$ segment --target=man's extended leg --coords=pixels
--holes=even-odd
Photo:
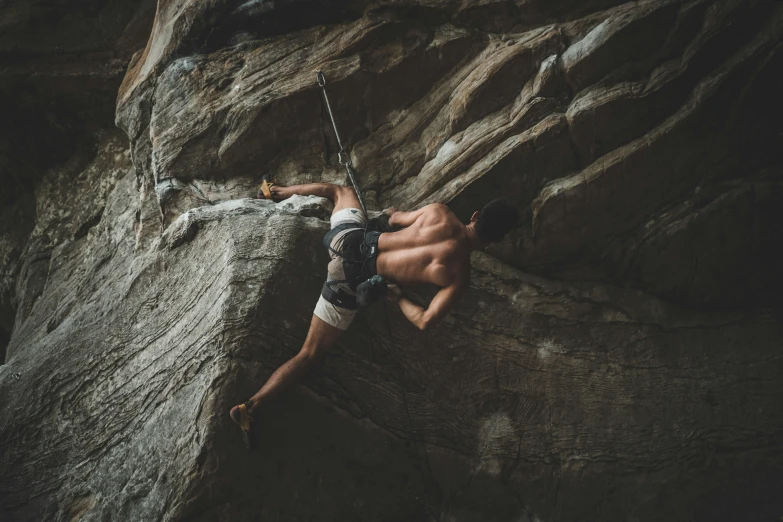
[[[334,205],[333,214],[345,208],[361,208],[360,203],[353,188],[327,183],[311,183],[307,184],[297,185],[287,187],[276,185],[270,189],[274,200],[283,200],[295,195],[313,195],[326,198],[332,201]]]
[[[271,400],[283,391],[300,382],[312,367],[322,358],[326,351],[336,342],[343,330],[337,326],[344,328],[350,323],[350,319],[343,319],[346,310],[338,314],[333,326],[316,315],[313,315],[307,337],[299,353],[277,369],[262,387],[246,404],[246,412],[251,412]],[[287,187],[273,186],[271,190],[274,200],[286,199],[294,195],[314,195],[330,199],[334,203],[333,215],[347,208],[359,209],[360,204],[353,188],[324,183],[314,183]],[[243,405],[233,407],[230,413],[233,420],[242,426],[242,419],[248,416],[242,412]],[[335,308],[325,311],[320,300],[315,312],[331,320],[335,314],[328,313]]]
[[[328,324],[314,315],[304,344],[297,355],[290,359],[276,370],[259,391],[254,394],[248,402],[248,410],[252,411],[259,406],[263,405],[283,391],[300,382],[312,367],[323,358],[325,353],[338,339],[342,331]]]
[[[279,368],[268,380],[264,385],[249,401],[248,410],[252,411],[260,404],[264,403],[270,398],[302,379],[312,366],[322,357],[324,351],[335,343],[342,331],[313,315],[307,337],[299,353]],[[330,199],[334,205],[333,214],[345,208],[359,208],[359,202],[354,190],[350,187],[346,187],[327,183],[313,183],[287,187],[281,186],[274,186],[271,190],[275,199],[286,199],[294,195],[314,195]]]
[[[247,449],[254,449],[257,443],[258,431],[258,425],[249,414],[262,406],[290,387],[299,383],[309,370],[322,358],[325,353],[338,339],[343,331],[328,324],[319,318],[313,315],[307,337],[299,353],[276,370],[259,391],[244,404],[235,406],[230,410],[230,416],[234,422],[238,424],[244,433]]]

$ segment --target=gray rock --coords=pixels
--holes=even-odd
[[[399,0],[368,3],[182,1],[153,3],[86,1],[4,5],[0,19],[0,52],[10,58],[0,73],[7,115],[0,124],[0,512],[1,520],[365,520],[370,521],[773,520],[780,516],[783,470],[782,246],[781,84],[783,7],[774,2],[736,0],[537,2]],[[302,345],[329,259],[319,241],[328,228],[329,202],[297,196],[280,203],[252,199],[264,173],[286,184],[309,181],[347,182],[313,72],[325,70],[330,100],[373,213],[390,204],[405,210],[444,201],[462,218],[500,194],[520,205],[523,222],[504,242],[474,255],[471,287],[459,306],[437,328],[422,334],[385,302],[364,311],[306,383],[261,414],[261,450],[247,455],[227,414]],[[434,289],[411,289],[426,304]]]

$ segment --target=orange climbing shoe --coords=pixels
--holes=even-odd
[[[257,426],[253,419],[250,415],[247,407],[249,403],[245,403],[234,407],[231,409],[230,414],[231,419],[240,427],[243,433],[243,439],[245,446],[248,450],[252,450],[256,449],[258,436],[257,430]]]
[[[257,192],[256,199],[266,199],[274,201],[272,191],[272,189],[277,183],[273,180],[270,181],[266,175],[262,177],[262,183],[259,188]]]

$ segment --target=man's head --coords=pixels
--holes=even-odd
[[[471,218],[471,222],[475,223],[475,228],[478,235],[482,242],[487,243],[492,243],[500,241],[517,223],[519,216],[517,209],[506,199],[500,198],[492,201],[486,205],[479,211],[475,212]]]

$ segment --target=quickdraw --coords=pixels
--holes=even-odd
[[[338,156],[338,160],[341,165],[345,166],[347,173],[356,193],[365,216],[369,215],[366,208],[362,193],[356,180],[356,173],[351,161],[349,153],[345,149],[342,143],[331,108],[325,86],[326,82],[323,72],[320,69],[316,71],[316,79],[319,86],[321,87],[329,116],[331,120],[339,148]]]
[[[328,233],[324,240],[324,245],[337,255],[344,258],[344,266],[347,273],[350,269],[351,275],[346,281],[327,281],[322,289],[322,294],[329,302],[351,309],[367,306],[384,296],[387,290],[387,283],[382,277],[367,269],[368,263],[378,255],[378,237],[381,232],[368,232],[366,224],[358,245],[357,259],[347,257],[345,253],[335,251],[331,246],[331,241],[335,234],[341,231],[339,226]],[[339,163],[345,166],[347,173],[356,193],[366,219],[370,218],[361,191],[356,180],[356,173],[351,161],[350,155],[343,146],[331,108],[325,86],[326,82],[324,74],[321,70],[316,70],[316,76],[317,84],[321,87],[329,116],[332,123],[336,139],[339,147],[338,158]],[[356,297],[331,287],[339,283],[346,283],[355,288]]]

